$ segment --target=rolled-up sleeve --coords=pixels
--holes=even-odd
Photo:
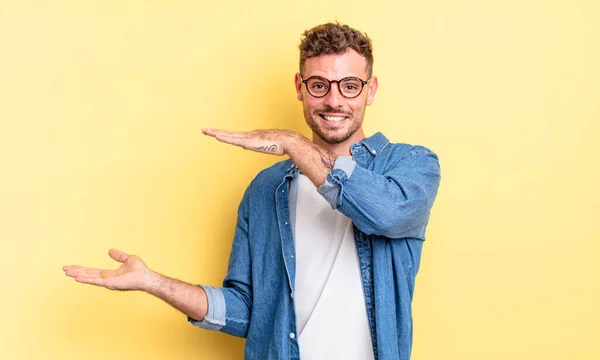
[[[343,184],[352,174],[357,164],[351,157],[339,156],[336,160],[332,172],[327,176],[326,180],[317,190],[329,203],[333,209],[337,209],[341,205],[342,199],[341,193],[342,193]]]
[[[236,336],[246,337],[252,310],[252,281],[250,263],[248,232],[248,189],[247,189],[238,209],[238,220],[229,261],[228,272],[223,282],[223,287],[202,286],[207,295],[208,305],[207,316],[201,321],[188,318],[189,322],[196,326],[210,330],[216,330]]]
[[[188,321],[194,325],[207,330],[221,330],[226,324],[226,307],[224,295],[221,289],[209,286],[197,285],[203,288],[206,293],[208,302],[208,311],[205,317],[202,321],[196,320],[188,317]]]

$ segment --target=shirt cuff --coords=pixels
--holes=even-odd
[[[352,157],[340,156],[336,159],[332,172],[328,174],[325,183],[318,187],[318,191],[329,203],[333,209],[337,209],[342,203],[342,197],[343,183],[348,179],[349,179],[357,165]]]
[[[226,325],[226,307],[224,295],[221,289],[209,286],[197,285],[204,289],[207,295],[208,307],[208,311],[203,321],[199,321],[188,317],[188,321],[194,325],[207,330],[220,330]]]

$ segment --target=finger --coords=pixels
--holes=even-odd
[[[74,276],[86,274],[100,274],[102,270],[98,269],[84,267],[76,266],[66,266],[62,268],[68,276]]]
[[[82,283],[94,285],[103,287],[107,287],[106,280],[106,279],[101,277],[85,276],[79,276],[75,278],[75,281]]]
[[[219,141],[225,143],[242,147],[244,147],[244,141],[238,137],[234,137],[227,134],[219,134],[214,137]]]
[[[83,276],[88,277],[104,277],[102,278],[114,276],[118,273],[114,270],[105,270],[90,268],[77,267],[66,270],[66,275],[73,277]]]
[[[205,128],[201,130],[204,135],[213,136],[214,138],[215,134],[215,131],[212,129]]]
[[[74,273],[76,276],[97,277],[104,277],[102,278],[113,276],[117,273],[116,272],[115,270],[111,270],[91,269],[82,269]]]
[[[210,130],[209,128],[209,131],[202,130],[204,131],[202,132],[209,136],[213,137],[218,140],[218,141],[227,143],[231,143],[230,141],[224,140],[229,138],[226,133],[225,133],[218,131]]]
[[[118,273],[114,270],[110,270],[90,269],[77,269],[75,270],[70,270],[65,273],[65,275],[76,279],[80,277],[89,278],[108,278],[113,277]]]
[[[278,145],[271,142],[265,144],[266,140],[262,137],[265,132],[253,131],[255,132],[231,132],[218,130],[208,129],[210,132],[218,141],[232,145],[242,147],[243,149],[255,151],[263,153],[276,154],[279,149]]]
[[[215,137],[219,135],[228,135],[234,137],[239,137],[243,136],[248,132],[234,131],[225,130],[215,129],[206,128],[201,131],[206,135],[212,136]]]
[[[128,259],[130,255],[126,254],[125,252],[115,249],[110,249],[109,252],[109,256],[113,259],[119,262],[123,263]]]

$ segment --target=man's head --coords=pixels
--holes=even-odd
[[[313,141],[320,145],[351,144],[364,138],[362,123],[366,106],[372,103],[377,87],[377,78],[372,76],[373,58],[371,41],[366,35],[346,25],[329,23],[312,28],[305,32],[300,45],[300,73],[296,75],[295,81],[298,99],[303,102],[304,114],[307,123],[313,132]]]
[[[346,25],[327,23],[305,31],[299,48],[300,50],[300,73],[303,74],[305,63],[307,59],[324,55],[338,54],[342,54],[351,49],[355,51],[363,57],[366,61],[366,66],[365,70],[368,78],[372,77],[373,61],[373,52],[372,43],[367,35]]]

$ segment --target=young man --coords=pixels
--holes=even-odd
[[[276,155],[288,155],[290,159],[278,163],[258,174],[247,189],[239,207],[237,225],[227,275],[221,288],[188,284],[150,271],[139,257],[112,249],[109,256],[123,264],[119,269],[112,271],[70,266],[64,268],[66,274],[81,282],[118,290],[142,290],[161,298],[187,315],[190,322],[201,327],[247,338],[245,353],[246,359],[380,359],[410,359],[412,339],[411,301],[429,214],[437,192],[440,176],[437,156],[425,147],[390,143],[381,132],[365,139],[362,123],[366,106],[372,103],[379,84],[372,74],[373,58],[371,41],[366,35],[345,25],[323,24],[305,32],[300,48],[300,73],[294,77],[298,99],[303,103],[304,116],[313,133],[312,142],[295,132],[280,130],[260,130],[243,132],[203,129],[204,134],[245,149]]]

